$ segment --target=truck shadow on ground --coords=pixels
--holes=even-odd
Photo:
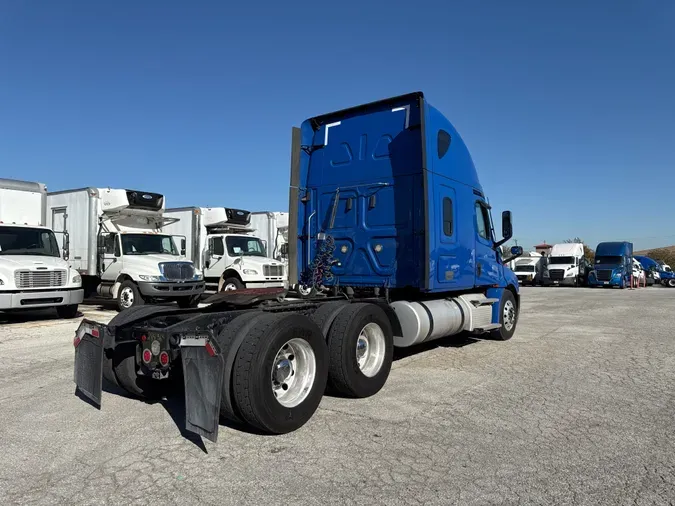
[[[0,325],[7,325],[31,323],[52,321],[59,322],[71,322],[79,318],[83,317],[83,313],[80,311],[75,319],[68,319],[60,318],[54,309],[44,309],[42,310],[23,310],[0,313]]]

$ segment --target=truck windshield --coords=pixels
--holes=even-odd
[[[240,236],[228,236],[226,239],[226,243],[229,256],[235,257],[240,255],[264,257],[266,256],[265,248],[260,239],[252,237]]]
[[[533,265],[516,265],[516,271],[525,272],[535,272],[535,266]]]
[[[620,256],[596,256],[595,259],[595,263],[598,264],[621,265],[623,262],[623,258]]]
[[[148,234],[122,234],[121,238],[123,255],[140,255],[159,254],[178,255],[177,249],[171,236]]]
[[[549,259],[549,263],[552,264],[572,264],[576,263],[574,257],[568,256],[562,256],[558,257],[550,257]]]
[[[60,257],[59,247],[53,232],[47,229],[4,226],[0,226],[0,255],[34,255],[56,257]]]

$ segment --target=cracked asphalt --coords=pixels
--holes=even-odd
[[[60,321],[41,315],[0,317],[0,504],[214,504],[225,505],[298,503],[303,505],[490,504],[674,504],[675,498],[675,290],[660,288],[628,290],[526,288],[522,290],[522,311],[516,335],[508,342],[451,338],[399,354],[386,387],[374,398],[359,400],[325,397],[313,419],[299,431],[285,436],[260,436],[222,425],[218,444],[203,441],[182,430],[181,398],[150,404],[105,391],[101,412],[74,396],[72,336],[80,320]],[[114,313],[91,306],[81,306],[85,316],[106,322]]]

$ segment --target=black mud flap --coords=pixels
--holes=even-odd
[[[74,341],[75,351],[74,374],[74,380],[79,391],[86,397],[96,404],[100,409],[102,398],[102,376],[104,344],[101,335],[101,328],[97,325],[84,319],[76,333]]]
[[[181,352],[185,391],[186,421],[186,429],[191,431],[213,442],[217,441],[224,366],[223,356],[217,352],[214,346],[210,342],[207,346],[191,344],[181,344]]]

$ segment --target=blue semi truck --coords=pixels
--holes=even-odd
[[[300,427],[314,414],[328,384],[332,390],[357,399],[370,396],[381,390],[390,373],[394,347],[406,347],[463,332],[486,335],[498,340],[510,340],[516,329],[520,306],[517,276],[503,264],[500,247],[512,236],[511,212],[502,212],[502,238],[496,238],[490,208],[466,145],[450,122],[426,101],[422,93],[412,93],[308,119],[292,132],[289,241],[290,283],[324,291],[311,298],[290,300],[283,289],[259,289],[224,292],[209,298],[207,307],[191,309],[144,307],[128,309],[105,325],[84,319],[75,336],[75,382],[81,393],[100,406],[104,379],[139,397],[161,396],[177,377],[184,384],[187,429],[215,442],[221,415],[268,433],[287,433]],[[512,258],[522,254],[522,248],[513,247]]]
[[[593,269],[588,276],[588,284],[592,287],[597,287],[601,286],[625,288],[630,286],[633,269],[633,246],[631,242],[603,242],[598,245],[595,252],[595,257]]]

